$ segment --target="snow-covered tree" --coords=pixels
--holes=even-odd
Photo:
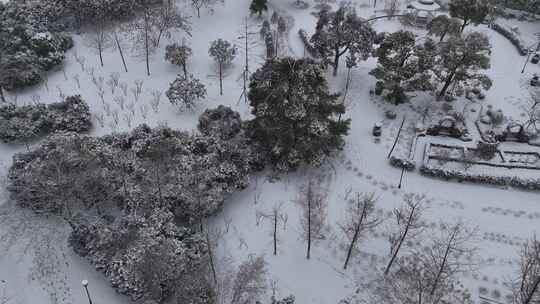
[[[209,51],[210,56],[214,59],[217,65],[218,69],[218,73],[220,85],[220,95],[223,95],[223,84],[224,72],[226,68],[230,65],[236,56],[237,52],[237,47],[225,40],[221,39],[218,39],[211,42],[210,46]]]
[[[394,213],[396,222],[396,228],[391,231],[389,235],[390,247],[390,258],[385,270],[385,276],[389,273],[393,264],[399,256],[401,249],[406,245],[408,240],[413,240],[419,236],[426,226],[422,219],[424,209],[423,202],[426,197],[422,195],[408,194],[404,196],[404,204],[400,208],[396,208],[393,213]]]
[[[446,14],[441,14],[434,18],[428,23],[427,28],[429,34],[435,36],[440,37],[440,41],[443,41],[448,34],[452,36],[461,34],[461,23],[459,19],[455,18],[449,18]]]
[[[520,268],[516,276],[517,279],[511,283],[515,304],[527,304],[540,303],[540,243],[535,236],[525,242],[521,248],[520,257]]]
[[[345,113],[345,108],[342,102],[338,100],[338,94],[330,94],[326,80],[323,66],[311,59],[278,58],[269,60],[251,76],[249,98],[255,118],[248,123],[247,132],[265,148],[273,165],[279,170],[287,170],[296,168],[303,164],[316,165],[320,164],[326,156],[337,149],[341,149],[344,145],[343,136],[347,134],[349,128],[350,120],[338,120],[336,116]]]
[[[458,18],[462,20],[462,24],[459,32],[463,32],[466,26],[472,23],[474,24],[478,24],[482,23],[491,11],[489,0],[451,0],[449,4],[450,16]]]
[[[375,33],[373,29],[357,15],[356,11],[351,6],[341,6],[338,10],[334,12],[324,10],[320,12],[316,27],[315,34],[311,37],[311,42],[318,53],[325,61],[333,66],[333,75],[337,75],[340,58],[349,51],[357,60],[366,59],[371,54]]]
[[[414,33],[400,30],[386,35],[381,43],[375,53],[378,59],[378,64],[376,68],[369,73],[374,76],[379,80],[383,82],[384,88],[389,91],[385,98],[397,104],[407,101],[407,97],[405,91],[410,84],[414,84],[416,79],[426,77],[430,67],[427,61],[425,60],[427,56],[432,55],[425,52],[420,52],[416,42],[416,37]],[[424,45],[422,50],[427,51],[431,44],[429,38]],[[414,89],[420,89],[415,87]]]
[[[242,131],[242,121],[238,112],[233,111],[230,107],[221,105],[214,109],[207,109],[204,113],[200,115],[199,120],[198,129],[204,134],[208,136],[216,136],[225,140],[228,140],[234,137]]]
[[[309,178],[308,182],[300,190],[297,198],[297,202],[302,209],[300,220],[302,227],[302,239],[307,243],[306,258],[310,260],[312,244],[325,238],[327,229],[327,189],[323,189],[322,181],[318,178]]]
[[[199,79],[193,77],[193,74],[186,77],[179,75],[171,84],[166,94],[172,104],[189,109],[195,108],[195,102],[200,99],[204,99],[206,96],[206,90],[205,85],[201,83]]]
[[[212,10],[213,10],[213,6],[219,2],[223,3],[225,1],[223,0],[188,0],[191,2],[191,6],[196,10],[198,18],[200,18],[201,17],[200,12],[201,8],[205,7],[206,8]]]
[[[256,14],[260,17],[264,12],[268,10],[267,4],[268,0],[252,0],[251,4],[250,5],[250,11],[252,14]]]
[[[473,32],[462,35],[462,37],[451,37],[446,41],[440,43],[433,70],[438,82],[443,83],[438,93],[438,97],[443,97],[451,85],[462,85],[481,86],[485,89],[489,89],[492,83],[488,76],[479,72],[479,70],[490,68],[490,60],[491,46],[488,38],[485,34],[477,32]]]
[[[343,232],[348,239],[349,243],[345,260],[343,267],[346,271],[349,262],[361,239],[365,237],[369,231],[377,227],[382,221],[375,213],[374,215],[376,198],[374,193],[367,194],[355,193],[356,197],[348,201],[349,205],[346,212],[347,214],[346,218],[340,226]]]
[[[160,42],[163,36],[164,36],[168,39],[172,38],[173,30],[181,30],[190,35],[191,28],[189,24],[187,16],[182,15],[180,11],[176,5],[176,1],[166,0],[162,0],[162,3],[153,9],[154,18],[153,22],[155,29],[156,27],[155,34],[152,39],[155,47],[159,47]]]
[[[230,304],[250,303],[256,301],[264,293],[266,286],[266,276],[267,272],[264,257],[260,256],[254,257],[252,256],[246,261],[242,263],[239,267],[233,282],[231,293],[231,299]]]
[[[181,66],[183,70],[184,77],[188,78],[187,67],[187,62],[189,58],[192,54],[192,49],[184,44],[180,45],[176,43],[166,46],[166,50],[165,59],[169,61],[173,64]]]

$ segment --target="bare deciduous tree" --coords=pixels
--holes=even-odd
[[[340,227],[350,242],[348,248],[346,257],[343,268],[346,270],[353,252],[356,248],[359,240],[364,237],[365,237],[368,232],[378,226],[383,221],[374,214],[376,198],[374,193],[365,194],[361,193],[356,193],[356,198],[349,200],[349,205],[346,211],[347,215],[344,221],[340,226]]]
[[[534,236],[524,244],[520,253],[520,266],[518,278],[511,284],[513,291],[514,299],[513,303],[518,304],[527,304],[540,303],[540,242]]]
[[[310,178],[307,184],[300,191],[297,201],[302,208],[301,220],[302,230],[302,237],[307,243],[306,259],[310,259],[312,243],[325,238],[327,211],[327,202],[326,189],[323,189],[321,179],[317,178]]]
[[[391,257],[387,265],[384,274],[388,274],[394,262],[398,256],[400,250],[407,239],[415,238],[425,227],[425,225],[421,220],[423,209],[423,203],[425,196],[421,195],[407,194],[404,198],[404,206],[394,210],[394,214],[396,219],[397,229],[390,233],[389,239],[390,243],[390,253]]]
[[[266,214],[262,212],[261,216],[264,218],[270,219],[272,224],[273,249],[273,255],[277,255],[277,245],[279,241],[278,232],[278,226],[281,224],[284,230],[285,229],[288,218],[287,214],[283,213],[281,210],[283,203],[279,203],[281,204],[277,204],[273,207],[271,212]]]
[[[262,256],[255,257],[251,256],[248,260],[240,265],[234,280],[232,287],[230,304],[247,303],[254,303],[264,291],[266,287],[266,262]]]

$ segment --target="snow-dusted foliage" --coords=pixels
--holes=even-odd
[[[319,14],[319,18],[317,22],[315,34],[311,37],[311,42],[321,57],[325,59],[326,63],[333,65],[334,76],[337,75],[340,57],[348,52],[350,57],[360,60],[365,60],[371,54],[375,33],[368,23],[364,22],[357,14],[355,10],[351,6],[342,5],[337,11],[333,12],[326,10],[322,10]]]
[[[167,96],[171,103],[182,108],[192,109],[196,106],[195,103],[197,100],[205,98],[206,94],[206,89],[203,83],[201,83],[199,79],[195,78],[191,74],[187,77],[181,76],[183,75],[178,75],[176,79],[171,83],[169,88],[166,93]]]
[[[450,16],[458,18],[462,20],[462,24],[460,30],[461,33],[467,25],[471,24],[479,24],[483,22],[486,18],[492,9],[491,4],[489,0],[451,0],[449,4]]]
[[[195,303],[200,304],[213,303],[213,291],[210,282],[205,276],[208,267],[206,243],[201,234],[193,232],[190,228],[182,227],[175,224],[173,214],[165,209],[157,208],[147,213],[133,213],[124,217],[120,217],[111,222],[102,219],[92,223],[76,223],[75,228],[70,238],[70,243],[77,253],[88,258],[98,270],[103,271],[117,290],[122,293],[128,295],[134,300],[152,300],[160,303],[171,298],[178,303]]]
[[[290,295],[285,298],[278,300],[273,296],[271,298],[271,304],[294,304],[295,302],[295,297],[292,295]]]
[[[10,183],[9,188],[18,204],[40,213],[61,215],[74,228],[70,243],[78,253],[86,257],[109,278],[114,287],[135,299],[151,300],[160,303],[170,299],[177,303],[213,303],[213,294],[207,270],[208,260],[207,244],[199,229],[204,218],[217,212],[222,206],[227,195],[236,190],[246,188],[249,174],[255,167],[260,167],[259,160],[250,147],[242,132],[231,134],[225,141],[218,136],[198,135],[177,131],[164,127],[154,129],[142,124],[130,133],[116,134],[99,138],[73,133],[55,133],[31,152],[16,155],[9,173]],[[227,116],[238,117],[237,112]]]
[[[17,106],[13,104],[7,104],[0,107],[0,139],[5,142],[9,142],[16,141],[25,142],[35,137],[49,133],[61,131],[86,132],[92,127],[91,116],[88,105],[79,95],[67,97],[63,102],[54,103],[47,105],[39,103],[33,105]]]
[[[461,23],[459,19],[455,18],[451,18],[444,14],[441,14],[430,21],[427,25],[427,29],[429,34],[435,36],[440,37],[440,41],[443,41],[446,36],[453,36],[461,34]]]
[[[225,69],[232,63],[237,54],[237,47],[228,41],[224,40],[220,38],[211,42],[209,49],[209,54],[215,61],[217,65],[218,73],[220,84],[220,95],[223,95],[223,81]]]
[[[429,71],[433,64],[433,56],[435,53],[435,46],[432,40],[427,39],[423,45],[418,46],[416,43],[416,38],[414,33],[406,31],[399,31],[385,35],[385,36],[375,53],[378,59],[378,64],[376,68],[369,73],[374,76],[382,82],[383,88],[389,91],[385,97],[396,104],[402,103],[408,100],[405,92],[406,89],[430,89],[429,80],[430,76]]]
[[[192,53],[192,49],[188,46],[184,45],[180,45],[176,43],[166,46],[166,50],[165,59],[169,61],[173,64],[181,66],[185,77],[188,77],[187,68],[187,60],[191,57]]]
[[[439,97],[444,96],[451,85],[456,85],[470,87],[482,87],[487,90],[491,87],[492,83],[489,77],[478,70],[487,70],[490,66],[490,56],[491,46],[488,38],[485,34],[477,32],[467,33],[460,37],[458,36],[452,37],[439,44],[438,56],[435,60],[435,66],[433,70],[436,76],[436,82],[443,84],[438,93]]]
[[[221,105],[214,109],[207,109],[199,118],[198,129],[204,134],[210,136],[216,136],[225,140],[233,138],[242,131],[242,121],[238,112],[233,111],[230,107]]]
[[[268,0],[252,0],[252,1],[249,8],[251,13],[252,14],[256,14],[260,17],[262,14],[262,13],[267,11],[269,9],[268,8],[267,4]]]
[[[318,165],[333,151],[341,148],[344,144],[343,136],[348,132],[350,119],[338,119],[337,115],[345,113],[345,106],[338,98],[339,94],[330,94],[324,72],[323,66],[310,59],[279,58],[270,60],[252,75],[250,85],[249,98],[255,118],[248,122],[247,130],[254,139],[262,144],[266,150],[273,165],[279,170],[293,169],[303,164]]]
[[[73,46],[72,38],[64,33],[62,24],[57,21],[61,16],[49,6],[36,1],[11,1],[5,4],[0,3],[0,72],[0,87],[10,90],[18,89],[39,83],[43,73],[62,63],[65,51]]]

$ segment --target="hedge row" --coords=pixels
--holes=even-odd
[[[403,168],[408,171],[413,171],[416,166],[416,164],[414,160],[406,159],[397,157],[392,155],[390,158],[390,161],[389,161],[392,166],[400,168]]]
[[[475,174],[458,170],[454,170],[429,166],[424,164],[420,169],[421,174],[444,179],[457,179],[458,181],[462,181],[500,186],[509,186],[529,190],[540,190],[540,178],[524,178],[513,176],[495,176],[484,174]]]
[[[517,49],[521,56],[523,56],[527,55],[528,51],[526,47],[522,45],[521,41],[516,37],[516,35],[504,27],[496,23],[491,24],[491,28],[502,35],[510,41]]]

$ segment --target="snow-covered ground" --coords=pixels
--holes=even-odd
[[[375,192],[378,197],[377,208],[386,215],[402,203],[404,193],[426,193],[429,203],[426,219],[434,228],[441,222],[452,222],[460,219],[479,230],[477,244],[483,262],[477,274],[466,274],[463,281],[477,297],[480,286],[507,294],[503,282],[516,266],[517,250],[524,239],[540,231],[540,199],[539,193],[430,179],[415,172],[406,174],[401,189],[396,188],[402,171],[389,165],[386,158],[402,118],[386,122],[381,143],[375,143],[370,132],[374,123],[383,119],[385,111],[394,106],[370,98],[369,91],[376,81],[368,73],[376,64],[374,58],[360,64],[352,73],[352,85],[348,97],[351,105],[347,115],[353,119],[345,150],[330,166],[316,170],[328,178],[330,237],[314,246],[311,260],[305,260],[305,246],[300,237],[300,210],[294,201],[300,186],[309,172],[298,172],[278,181],[269,182],[265,174],[255,175],[249,188],[232,196],[221,214],[212,219],[213,225],[223,231],[217,250],[222,269],[243,261],[250,255],[265,255],[270,276],[280,296],[295,294],[298,303],[335,303],[354,292],[385,264],[389,248],[383,229],[360,245],[360,254],[355,256],[347,272],[341,269],[344,257],[343,238],[337,224],[343,218],[345,210],[344,195],[348,189],[365,192]],[[86,47],[82,37],[75,36],[75,48],[68,52],[64,71],[51,72],[47,83],[7,98],[20,104],[38,99],[47,103],[59,101],[59,94],[80,94],[89,103],[93,114],[104,119],[103,126],[96,120],[92,135],[101,135],[120,130],[127,130],[143,122],[153,125],[165,123],[174,128],[195,129],[198,116],[205,109],[224,103],[249,118],[249,107],[240,99],[243,55],[237,57],[224,82],[224,95],[220,96],[214,66],[208,55],[209,41],[222,38],[240,43],[242,21],[248,14],[249,0],[226,0],[225,5],[216,7],[214,15],[204,11],[200,19],[192,17],[193,37],[188,40],[195,53],[189,64],[190,71],[204,82],[208,89],[208,96],[194,112],[181,112],[169,103],[164,93],[180,69],[164,60],[164,42],[151,59],[151,76],[147,77],[144,62],[134,57],[128,58],[129,73],[123,72],[119,55],[113,51],[107,51],[104,58],[105,66],[99,67],[98,56]],[[52,220],[41,218],[13,207],[4,195],[0,218],[0,304],[3,289],[12,303],[85,303],[86,296],[80,284],[81,279],[88,279],[94,303],[125,303],[128,299],[115,293],[103,276],[66,246],[67,231]],[[540,66],[529,64],[525,73],[520,74],[524,59],[504,37],[484,26],[467,28],[486,32],[493,44],[491,67],[488,73],[493,80],[493,87],[488,91],[485,103],[504,109],[505,114],[519,117],[523,111],[520,106],[524,98],[522,87],[533,73],[540,73]],[[313,32],[316,20],[311,14],[312,10],[299,10],[291,6],[292,0],[271,0],[271,8],[294,17],[294,25],[289,34],[289,46],[285,53],[300,58],[305,50],[297,34],[300,28]],[[93,67],[95,77],[107,80],[111,73],[121,73],[120,82],[126,82],[131,89],[137,79],[143,80],[144,94],[136,102],[128,89],[124,111],[112,98],[124,95],[118,88],[113,95],[105,84],[105,104],[101,101],[89,73]],[[287,226],[281,232],[278,255],[273,257],[269,222],[262,220],[257,226],[257,215],[280,203],[288,217]],[[0,144],[0,159],[7,167],[14,153],[25,147]],[[373,24],[377,31],[393,31],[401,28],[399,21],[382,19]],[[328,76],[333,88],[338,92],[345,86],[346,72],[343,67],[337,77]],[[259,46],[252,50],[251,71],[262,63],[263,46],[261,41]],[[362,16],[374,15],[367,1],[357,0],[358,10]],[[153,91],[162,93],[159,109],[155,113],[150,105]],[[85,71],[75,59],[75,55],[85,58]],[[179,41],[186,36],[178,33],[172,40]],[[113,123],[116,110],[119,118],[118,126]],[[528,27],[539,29],[540,24],[527,24]],[[261,20],[250,18],[252,24],[259,24]],[[81,86],[77,87],[76,74],[80,78]],[[129,107],[134,109],[135,115],[129,115]],[[226,224],[229,220],[231,224],[226,233]]]

